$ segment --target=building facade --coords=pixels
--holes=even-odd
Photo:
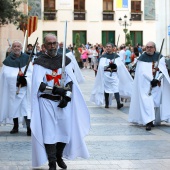
[[[76,33],[80,34],[81,43],[84,44],[88,42],[93,43],[91,44],[98,43],[106,44],[106,42],[111,42],[117,44],[119,36],[119,45],[125,42],[125,35],[124,30],[127,29],[127,32],[130,33],[132,41],[132,45],[138,43],[142,45],[149,40],[156,41],[156,31],[148,31],[152,29],[156,30],[155,0],[148,0],[146,1],[142,0],[83,0],[41,0],[41,14],[39,14],[39,18],[38,27],[37,31],[29,38],[29,41],[33,43],[37,35],[40,40],[40,44],[43,43],[43,36],[48,32],[52,32],[56,34],[58,38],[58,41],[63,41],[64,33],[64,24],[66,20],[68,21],[67,40],[67,44],[73,44],[75,41],[75,37]],[[126,21],[126,25],[124,20],[124,16],[127,16]],[[120,26],[120,22],[120,18],[122,18],[122,22]],[[145,2],[151,2],[152,4],[147,3]],[[153,8],[146,8],[151,6]],[[129,20],[131,17],[131,23]]]
[[[98,43],[102,43],[104,46],[107,42],[111,42],[119,46],[125,42],[125,32],[130,33],[132,44],[133,45],[139,44],[144,45],[149,41],[154,41],[157,45],[157,50],[159,50],[163,38],[165,38],[165,42],[163,50],[163,54],[167,56],[170,54],[170,43],[168,33],[168,23],[170,26],[170,20],[169,16],[170,10],[170,2],[165,0],[97,0],[28,0],[28,12],[30,16],[39,16],[37,30],[28,38],[28,42],[33,44],[38,36],[40,46],[43,42],[43,38],[46,33],[51,32],[57,35],[58,39],[58,43],[64,40],[64,29],[65,21],[69,22],[68,23],[67,34],[67,45],[71,44],[72,46],[75,42],[75,39],[77,32],[80,36],[80,40],[81,44],[85,44],[88,42],[92,44]],[[132,19],[131,21],[128,19]]]

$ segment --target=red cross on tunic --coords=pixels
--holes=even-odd
[[[57,71],[59,70],[55,69],[57,70],[52,70],[52,75],[46,74],[46,78],[48,82],[49,81],[54,80],[54,85],[57,85],[55,84],[60,85],[59,79],[60,81],[61,79],[61,74],[57,75]]]

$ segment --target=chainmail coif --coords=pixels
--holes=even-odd
[[[62,55],[58,54],[54,57],[51,57],[46,54],[42,54],[41,56],[34,61],[34,64],[40,65],[46,68],[53,70],[57,69],[62,68]],[[67,56],[66,58],[65,65],[66,66],[71,62],[71,58],[70,60]]]

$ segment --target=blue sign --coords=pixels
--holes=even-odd
[[[168,27],[168,34],[170,37],[170,24]]]

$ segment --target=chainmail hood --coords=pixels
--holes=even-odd
[[[159,55],[159,54],[160,53],[156,52],[152,55],[148,55],[145,51],[138,59],[139,61],[148,62],[154,62],[158,61]],[[162,55],[161,54],[160,58],[164,57]]]
[[[62,68],[62,55],[61,55],[57,53],[58,54],[54,57],[51,57],[46,54],[43,54],[38,58],[34,61],[34,64],[40,65],[44,67],[52,70]],[[71,58],[70,60],[67,56],[66,59],[65,66],[66,66],[71,62]]]

